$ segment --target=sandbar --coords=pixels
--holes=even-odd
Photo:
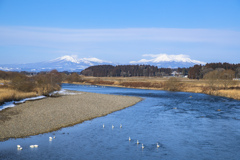
[[[28,101],[22,104],[20,104],[12,108],[8,108],[0,111],[0,141],[6,140],[10,138],[21,138],[25,137],[54,131],[59,129],[77,124],[87,120],[106,115],[119,110],[123,109],[127,107],[132,106],[142,100],[141,98],[137,97],[114,95],[100,94],[84,92],[80,92],[72,91],[72,92],[77,94],[70,95],[66,95],[57,97],[51,97],[44,99],[33,101]]]

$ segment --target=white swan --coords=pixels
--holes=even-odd
[[[105,125],[103,123],[103,128],[105,128]]]
[[[53,138],[55,139],[57,137],[54,136]]]
[[[16,148],[19,150],[20,150],[24,149],[21,147]]]
[[[139,140],[137,140],[137,144],[139,144]]]
[[[122,128],[122,124],[120,124],[120,128]]]
[[[30,148],[34,148],[34,145],[30,145]]]
[[[144,149],[144,145],[142,143],[142,149]]]
[[[158,143],[157,144],[157,148],[159,148],[160,147]]]
[[[17,148],[20,148],[22,146],[18,145],[17,144]]]
[[[131,141],[131,138],[129,136],[129,141]]]
[[[38,148],[38,145],[35,144],[34,147],[37,148]]]
[[[49,137],[49,141],[52,141],[52,137]]]
[[[112,125],[112,130],[114,127],[114,125]]]

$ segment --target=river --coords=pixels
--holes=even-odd
[[[182,160],[191,159],[198,160],[224,160],[228,159],[235,160],[240,160],[240,101],[226,98],[194,93],[174,92],[125,88],[63,84],[62,88],[66,89],[89,92],[143,97],[142,101],[133,106],[110,114],[106,116],[97,118],[69,127],[49,133],[24,138],[12,139],[0,143],[0,159],[84,159],[90,160],[95,159],[151,159]],[[50,135],[57,137],[51,141],[47,140]],[[29,148],[33,144],[38,144],[39,148]],[[18,143],[22,146],[24,150],[17,150]],[[143,143],[144,149],[141,148]],[[119,127],[122,123],[122,128]],[[128,140],[131,136],[131,141]]]

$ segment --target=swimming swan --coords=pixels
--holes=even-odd
[[[131,138],[129,136],[129,141],[131,141]]]
[[[157,144],[157,148],[159,148],[160,147],[158,143]]]
[[[30,148],[38,148],[38,145],[30,145]]]
[[[142,143],[142,149],[144,149],[144,145]]]

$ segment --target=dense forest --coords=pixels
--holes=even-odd
[[[222,63],[208,63],[205,65],[196,65],[192,67],[189,68],[188,77],[188,78],[193,79],[201,79],[210,75],[211,74],[215,74],[215,78],[222,78],[217,76],[223,75],[222,76],[229,74],[233,75],[234,73],[233,78],[240,78],[240,64],[236,64]]]
[[[186,68],[170,69],[172,68],[158,68],[157,66],[143,65],[119,65],[115,66],[109,65],[99,65],[97,66],[92,66],[87,68],[81,72],[81,74],[86,76],[103,77],[123,77],[142,76],[150,76],[148,77],[156,76],[160,77],[165,76],[170,76],[173,71],[177,71],[178,73],[182,73],[183,75],[187,75],[188,69]]]

